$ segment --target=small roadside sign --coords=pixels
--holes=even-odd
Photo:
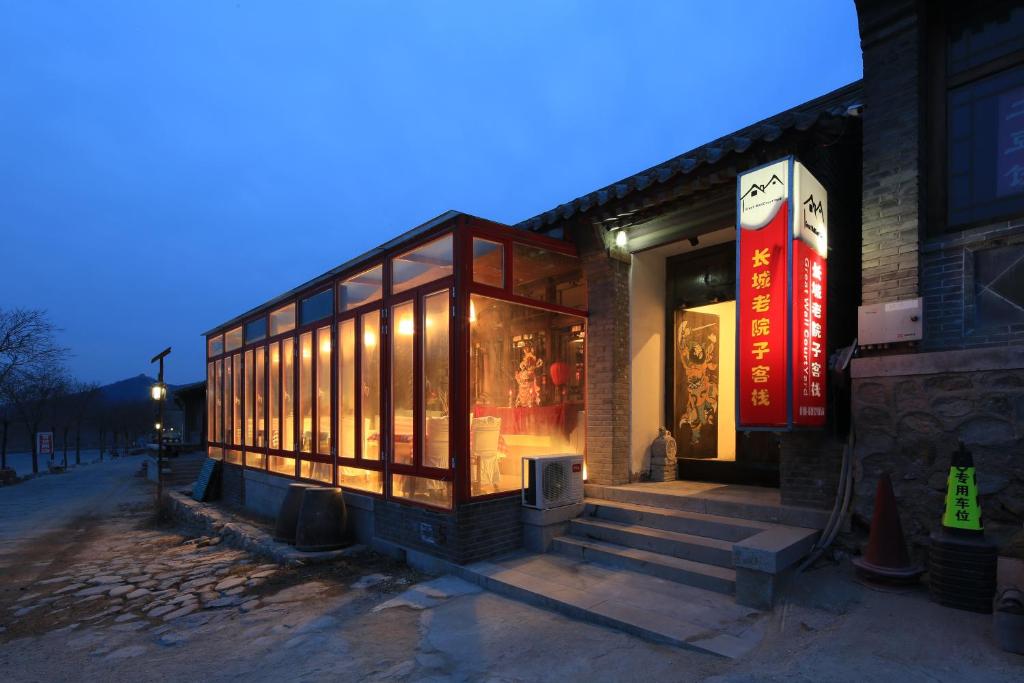
[[[54,447],[53,432],[40,432],[36,434],[36,448],[38,456],[45,456],[49,459],[52,459],[54,452]]]

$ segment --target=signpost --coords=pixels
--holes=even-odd
[[[47,456],[48,464],[49,468],[53,466],[54,447],[53,432],[38,432],[36,435],[36,451],[38,456]]]
[[[740,429],[786,430],[796,427],[822,427],[825,423],[827,351],[826,347],[827,279],[827,196],[823,187],[804,166],[790,157],[751,170],[739,176],[737,191],[738,234],[737,239],[737,345],[738,425]]]

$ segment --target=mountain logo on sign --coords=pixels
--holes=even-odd
[[[823,201],[815,201],[812,193],[803,203],[804,211],[804,228],[819,238],[823,236],[818,227],[819,224],[823,225],[825,221],[825,215]],[[813,220],[815,218],[819,219],[820,223]]]
[[[757,197],[760,193],[761,195],[771,188],[776,187],[782,188],[784,185],[783,181],[774,173],[771,178],[764,184],[753,183],[741,197],[741,200]]]
[[[815,202],[813,195],[812,193],[803,204],[806,211],[813,215],[818,217],[822,220],[825,220],[823,202],[819,201]]]

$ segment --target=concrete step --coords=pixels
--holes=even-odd
[[[569,534],[579,538],[596,540],[683,559],[728,568],[732,567],[733,542],[703,536],[681,533],[654,528],[598,519],[591,517],[583,517],[570,520]]]
[[[758,613],[734,603],[730,597],[621,568],[611,568],[554,554],[513,556],[504,559],[457,566],[454,570],[457,575],[492,591],[581,620],[618,629],[649,640],[732,658],[741,657],[756,647],[763,637],[765,620]]]
[[[738,492],[740,487],[728,487],[727,492],[720,494],[714,490],[703,492],[683,494],[661,491],[653,487],[617,486],[585,484],[586,497],[674,510],[707,514],[814,529],[824,529],[829,517],[829,511],[771,503],[760,502],[755,499],[746,499]]]
[[[628,547],[604,541],[564,536],[554,539],[553,549],[556,553],[579,560],[595,562],[602,565],[625,569],[694,587],[719,593],[732,594],[735,590],[736,572],[729,568],[703,563],[641,549]]]
[[[584,514],[591,517],[615,522],[649,527],[679,533],[689,534],[731,541],[738,541],[749,537],[769,528],[771,524],[765,522],[694,512],[661,508],[594,498],[587,498]]]

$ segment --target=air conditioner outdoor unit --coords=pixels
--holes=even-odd
[[[522,505],[538,509],[552,509],[582,502],[584,497],[583,478],[583,456],[576,454],[529,456],[522,458]]]

